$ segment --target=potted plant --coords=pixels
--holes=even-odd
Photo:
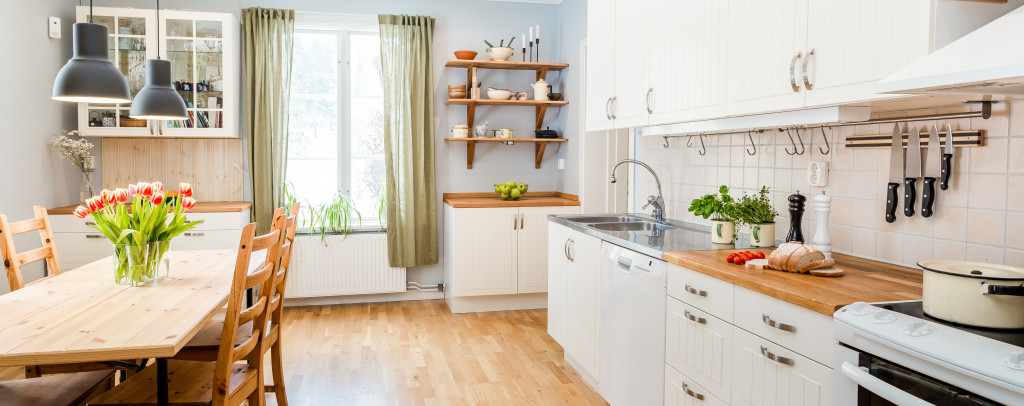
[[[309,212],[308,223],[310,234],[320,234],[322,243],[327,246],[327,235],[339,234],[346,236],[352,233],[354,225],[362,225],[362,215],[356,208],[352,198],[338,191],[330,201],[320,205],[307,204]]]
[[[770,190],[767,186],[763,186],[758,194],[754,196],[744,195],[735,205],[735,214],[737,218],[741,223],[750,225],[750,245],[753,247],[771,247],[775,245],[775,219],[778,215],[769,198]]]
[[[513,54],[512,44],[516,36],[513,36],[509,41],[508,45],[506,46],[503,39],[500,41],[498,46],[495,46],[487,40],[484,40],[485,44],[489,47],[485,50],[493,61],[507,61]]]
[[[735,201],[729,194],[729,188],[724,185],[720,186],[718,194],[708,194],[693,200],[688,210],[696,215],[706,219],[711,218],[712,224],[712,243],[729,244],[735,242],[735,222],[734,209]]]

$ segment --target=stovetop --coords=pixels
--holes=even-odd
[[[950,327],[962,331],[985,337],[1018,347],[1024,348],[1024,329],[997,329],[977,327],[960,324],[947,321],[927,315],[924,311],[922,301],[902,301],[904,302],[872,303],[872,305],[888,310],[914,317],[930,322]]]

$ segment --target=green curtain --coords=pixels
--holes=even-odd
[[[437,208],[435,189],[433,110],[432,38],[435,19],[425,16],[379,15],[384,97],[387,228],[389,260],[392,267],[408,267],[438,263]]]
[[[284,184],[286,169],[290,89],[295,14],[293,10],[248,8],[242,10],[245,73],[246,125],[251,188],[253,201],[253,217],[258,224],[256,232],[263,234],[270,231],[273,211],[284,203]]]

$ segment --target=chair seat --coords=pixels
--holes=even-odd
[[[225,315],[223,311],[219,311],[182,349],[172,358],[181,360],[204,361],[212,362],[216,361],[223,331]],[[252,335],[252,321],[239,327],[238,333],[234,344],[238,345],[249,339]]]
[[[108,370],[59,375],[0,382],[0,404],[7,406],[48,406],[77,405],[88,399],[90,395],[107,388],[112,383],[113,371]]]
[[[211,362],[168,360],[169,400],[171,405],[212,405],[213,394],[212,389],[216,364]],[[156,405],[156,366],[150,366],[91,401],[88,405]],[[244,386],[254,386],[263,382],[258,382],[258,371],[244,364],[233,364],[230,382],[230,393]]]

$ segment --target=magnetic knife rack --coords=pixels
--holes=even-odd
[[[889,149],[892,145],[892,140],[893,136],[890,134],[875,134],[871,135],[851,135],[846,137],[845,148],[850,149]],[[953,147],[977,147],[984,146],[984,130],[962,130],[953,132]],[[920,132],[920,141],[921,147],[927,147],[931,139],[930,132]],[[903,143],[905,149],[909,134],[905,131],[902,135]],[[945,132],[940,128],[939,132],[943,138],[942,142],[945,142]]]

